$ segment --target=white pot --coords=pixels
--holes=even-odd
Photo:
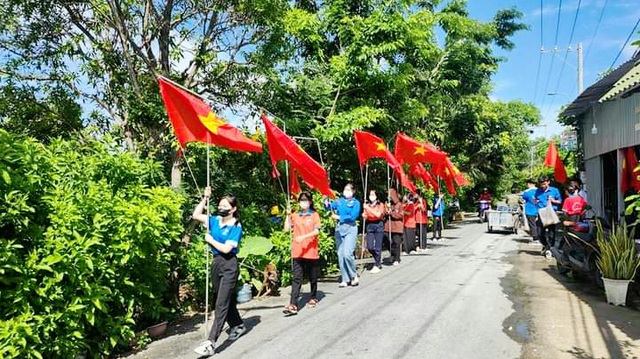
[[[605,278],[603,277],[607,300],[609,304],[625,306],[627,294],[628,286],[631,280],[618,280]]]

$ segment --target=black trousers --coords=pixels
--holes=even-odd
[[[538,219],[537,223],[537,227],[538,239],[542,245],[546,248],[548,248],[555,245],[556,229],[556,225],[552,225],[545,227],[543,226],[541,221]]]
[[[213,298],[215,304],[215,317],[213,326],[209,334],[209,340],[215,343],[222,331],[225,321],[229,323],[230,327],[234,327],[243,324],[242,320],[237,309],[236,288],[237,280],[239,272],[238,263],[235,254],[221,254],[215,255],[212,268]]]
[[[436,238],[441,238],[442,234],[442,217],[440,216],[433,216],[434,223],[433,224],[433,237]]]
[[[425,249],[427,248],[428,231],[428,227],[426,223],[417,223],[416,232],[417,235],[420,248]]]
[[[416,228],[404,227],[404,239],[403,244],[404,246],[403,251],[407,253],[410,253],[411,251],[415,251],[416,241]]]
[[[290,303],[297,306],[297,300],[300,294],[303,277],[306,273],[310,281],[311,297],[317,299],[317,289],[320,270],[320,264],[319,260],[305,259],[300,258],[292,260],[292,287]]]
[[[391,256],[390,259],[392,263],[398,261],[396,262],[401,262],[400,253],[400,249],[402,242],[402,234],[400,233],[393,233],[392,231],[390,239],[390,252]],[[385,231],[385,235],[388,239],[389,237],[389,233]]]
[[[526,219],[530,228],[529,234],[535,239],[539,239],[538,229],[537,216],[526,216]]]

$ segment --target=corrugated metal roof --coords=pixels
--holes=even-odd
[[[629,91],[632,91],[640,85],[640,60],[636,60],[633,67],[616,82],[613,86],[605,95],[600,98],[599,102],[611,100],[622,96]]]
[[[615,86],[619,80],[625,76],[628,72],[634,68],[636,64],[640,59],[640,53],[637,52],[631,59],[620,66],[608,75],[589,87],[578,96],[560,115],[560,117],[567,118],[580,116],[584,113],[597,102]]]

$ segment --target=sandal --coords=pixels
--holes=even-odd
[[[298,312],[298,307],[292,304],[290,304],[284,307],[283,314],[284,312],[285,316],[289,316],[296,315]]]
[[[315,298],[313,298],[311,299],[307,302],[307,306],[310,308],[315,308],[319,301]]]

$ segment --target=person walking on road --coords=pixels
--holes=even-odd
[[[443,222],[443,218],[445,207],[444,198],[444,194],[440,194],[434,199],[434,203],[432,211],[433,221],[433,240],[441,240],[442,236]]]
[[[325,198],[325,207],[333,212],[332,218],[337,221],[335,232],[337,253],[340,271],[342,280],[338,287],[343,288],[349,285],[354,286],[360,285],[356,270],[356,266],[354,253],[356,244],[357,234],[357,227],[356,220],[360,216],[361,206],[360,202],[354,197],[355,193],[355,189],[352,184],[348,184],[344,187],[343,196],[332,202]]]
[[[218,202],[218,216],[210,216],[203,213],[211,194],[211,189],[206,187],[203,199],[194,210],[192,218],[209,227],[205,239],[210,248],[214,258],[212,269],[213,299],[215,304],[215,319],[207,340],[193,350],[198,354],[204,356],[214,355],[215,349],[215,344],[222,331],[225,321],[229,323],[231,328],[229,339],[233,341],[239,338],[246,330],[237,308],[236,297],[236,286],[239,272],[237,255],[242,235],[242,227],[240,221],[240,215],[236,198],[232,196],[225,196]]]
[[[554,211],[558,211],[559,207],[562,202],[561,194],[557,188],[550,186],[550,180],[546,175],[539,178],[539,187],[536,191],[534,197],[534,201],[538,209],[542,209],[551,204]],[[542,252],[543,256],[548,251],[550,247],[555,245],[556,225],[550,225],[544,227],[539,217],[537,223],[538,229],[538,238],[543,247]]]
[[[400,251],[401,253],[402,237],[404,229],[403,222],[404,215],[403,210],[403,206],[398,197],[397,191],[392,187],[389,192],[389,199],[390,201],[387,205],[387,210],[388,216],[384,226],[385,233],[388,237],[390,242],[390,251],[391,255],[390,260],[393,266],[399,265],[401,258]]]
[[[535,202],[535,196],[537,189],[534,179],[527,179],[527,188],[522,194],[522,198],[525,204],[525,215],[527,222],[529,226],[529,233],[536,241],[539,237],[538,228],[537,224],[538,208]]]
[[[428,228],[428,215],[429,205],[423,197],[419,190],[416,195],[415,206],[415,212],[416,230],[418,238],[418,243],[417,251],[419,252],[427,250]]]
[[[310,298],[306,305],[310,308],[314,308],[318,302],[317,294],[318,280],[320,272],[318,236],[319,236],[321,225],[320,215],[314,209],[311,193],[307,192],[302,192],[298,197],[299,212],[288,215],[285,221],[284,228],[287,232],[292,229],[291,255],[292,259],[292,282],[290,303],[285,307],[283,312],[287,315],[294,315],[298,313],[298,298],[300,294],[301,287],[304,274],[307,273],[310,283]]]
[[[413,198],[410,194],[405,194],[403,202],[403,216],[404,214],[403,222],[404,228],[403,247],[403,254],[415,254],[416,239],[416,235],[415,204]]]
[[[384,238],[384,218],[386,214],[385,205],[379,201],[376,189],[369,192],[369,201],[364,206],[363,217],[365,218],[366,226],[366,243],[368,251],[369,251],[374,259],[374,266],[371,268],[370,273],[379,273],[382,268],[382,242]]]

